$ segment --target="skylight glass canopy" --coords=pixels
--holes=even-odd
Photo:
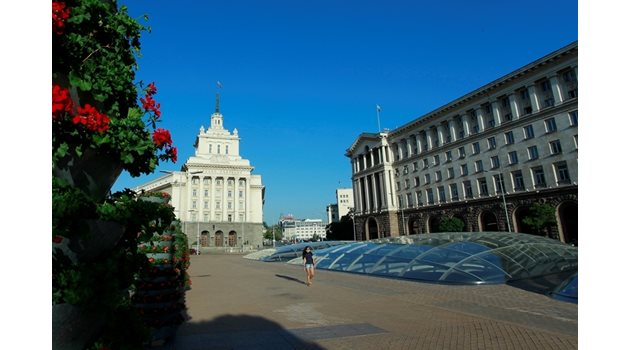
[[[310,246],[314,253],[318,250],[328,248],[345,244],[351,243],[351,241],[322,241],[318,242],[306,242],[294,244],[283,246],[271,251],[267,255],[259,257],[258,259],[267,262],[281,261],[285,262],[299,257],[301,259],[303,250],[306,246]]]
[[[571,277],[575,277],[575,283],[568,285],[576,288],[565,288],[562,293],[574,294],[577,301],[577,281],[578,257],[577,248],[552,239],[521,233],[493,232],[464,232],[462,233],[434,233],[385,238],[348,244],[319,250],[314,253],[317,260],[317,268],[323,269],[411,279],[429,282],[461,284],[476,284],[519,283],[519,287],[527,289],[528,281],[536,282],[530,284],[531,289],[536,289],[535,285],[539,280],[552,281],[553,285],[543,286],[549,292],[567,282]],[[293,263],[300,263],[297,258]]]

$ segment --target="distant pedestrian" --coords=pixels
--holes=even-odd
[[[313,256],[312,249],[310,246],[306,246],[303,250],[302,255],[303,265],[306,273],[307,281],[307,286],[311,286],[315,271],[315,265],[316,267],[315,259]]]

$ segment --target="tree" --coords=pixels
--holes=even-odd
[[[529,208],[529,212],[527,216],[523,218],[523,222],[528,225],[532,227],[535,231],[535,233],[540,234],[544,233],[545,236],[549,237],[549,231],[550,227],[556,224],[555,208],[549,204],[543,203],[535,203]]]
[[[277,224],[270,227],[268,226],[264,227],[266,228],[263,238],[270,240],[275,236],[275,240],[281,240],[282,238],[282,228],[278,225]]]
[[[441,219],[439,226],[439,231],[442,232],[460,232],[464,230],[465,224],[462,220],[456,217],[446,217]]]
[[[339,222],[334,222],[326,226],[327,234],[327,240],[354,240],[353,222],[351,217],[348,215],[346,215],[341,217]]]

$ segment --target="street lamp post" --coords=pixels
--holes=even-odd
[[[353,240],[356,241],[356,236],[355,219],[355,215],[354,208],[349,208],[351,217],[352,218],[353,234]]]
[[[508,230],[511,234],[511,227],[505,196],[505,187],[503,178],[503,174],[501,172],[493,171],[485,171],[485,172],[498,174],[499,176],[499,181],[501,188],[501,192],[504,209],[507,223]]]

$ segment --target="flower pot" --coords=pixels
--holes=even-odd
[[[105,322],[104,318],[96,311],[87,311],[75,305],[67,304],[58,304],[53,305],[52,318],[52,348],[59,350],[83,350],[97,337]]]
[[[89,262],[101,255],[110,251],[118,242],[125,232],[124,227],[119,223],[111,221],[91,220],[86,220],[89,227],[89,234],[84,237],[75,237],[68,239],[63,239],[61,243],[52,243],[53,253],[55,249],[60,249],[73,263],[82,262]]]
[[[65,180],[71,185],[82,190],[92,198],[98,202],[104,200],[112,186],[120,175],[123,169],[123,163],[113,159],[109,156],[99,154],[96,150],[90,149],[86,149],[80,157],[74,154],[70,154],[53,167],[53,175]]]

